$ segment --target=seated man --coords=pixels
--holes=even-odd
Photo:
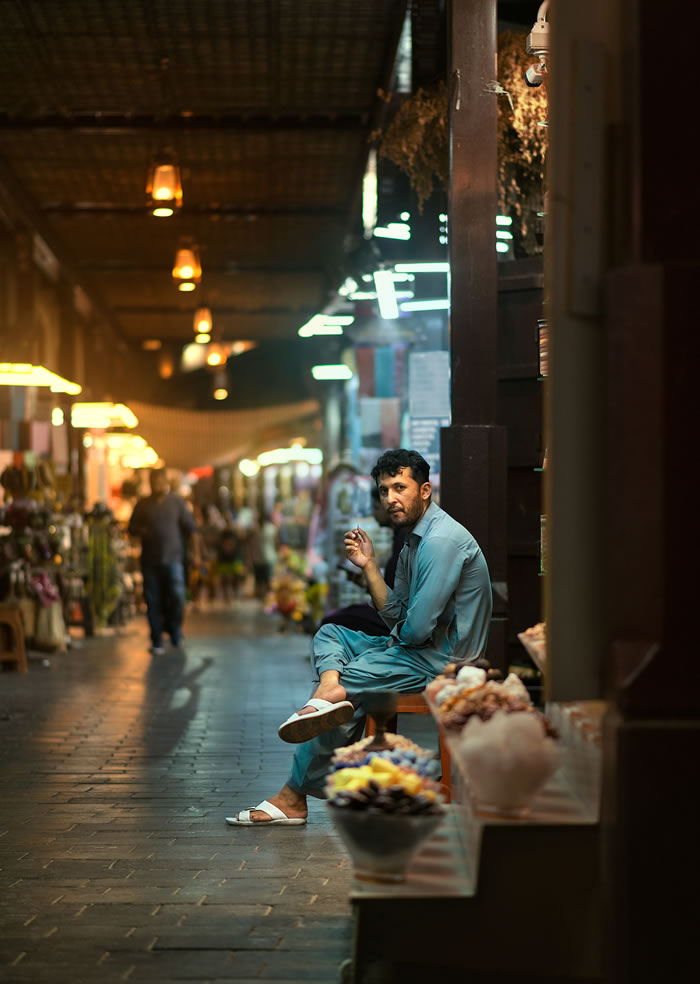
[[[388,588],[379,569],[370,538],[359,528],[345,534],[346,555],[365,575],[372,601],[392,633],[388,637],[370,635],[337,625],[321,626],[313,640],[316,688],[308,703],[278,728],[281,739],[298,744],[289,780],[275,796],[226,820],[233,825],[274,824],[301,825],[307,821],[307,795],[323,798],[326,774],[334,749],[360,739],[364,724],[363,695],[372,691],[419,692],[453,660],[476,660],[484,655],[492,607],[491,585],[485,558],[472,535],[431,500],[428,463],[416,452],[402,449],[384,452],[371,472],[393,524],[406,530],[406,541],[399,557],[394,589]]]

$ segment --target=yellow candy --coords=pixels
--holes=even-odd
[[[421,777],[415,773],[405,773],[401,780],[401,784],[408,794],[414,795],[418,794],[422,789],[422,784]]]
[[[370,778],[372,778],[372,770],[367,766],[362,766],[357,768],[348,768],[340,770],[332,774],[331,779],[334,784],[336,789],[353,788],[357,788],[362,785],[366,785]]]
[[[394,781],[398,781],[401,774],[400,770],[392,763],[384,759],[375,756],[371,761],[369,767],[373,773],[373,777],[377,782],[382,778],[388,778]]]

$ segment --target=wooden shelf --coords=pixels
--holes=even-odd
[[[459,736],[443,733],[453,758],[453,803],[447,807],[444,821],[413,861],[402,884],[382,885],[353,881],[351,897],[355,927],[355,950],[347,984],[376,980],[413,980],[431,970],[457,970],[477,981],[481,970],[499,982],[548,979],[579,984],[600,982],[599,894],[598,875],[599,829],[596,810],[575,792],[585,788],[569,771],[579,769],[566,740],[562,740],[562,766],[536,799],[526,820],[497,819],[479,816],[473,809],[468,792],[468,782],[459,765]],[[435,718],[437,709],[427,701]],[[502,946],[505,932],[509,946]]]

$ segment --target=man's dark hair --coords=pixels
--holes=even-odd
[[[414,479],[420,486],[429,480],[430,464],[416,451],[404,449],[395,449],[384,452],[380,457],[371,472],[372,478],[378,483],[380,476],[386,474],[392,477],[396,476],[401,468],[410,468]]]

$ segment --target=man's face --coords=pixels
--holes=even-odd
[[[378,489],[381,501],[385,507],[394,527],[413,527],[421,518],[430,504],[431,486],[428,481],[420,485],[413,477],[411,467],[400,468],[395,476],[384,474],[380,475],[378,483]]]

